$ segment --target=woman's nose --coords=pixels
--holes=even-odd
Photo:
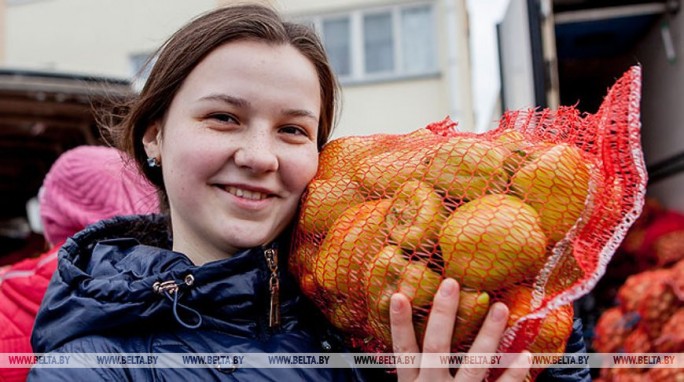
[[[278,158],[274,150],[274,143],[272,138],[267,132],[253,132],[243,136],[238,144],[238,148],[235,154],[235,162],[238,167],[248,169],[252,172],[257,173],[262,173],[276,171],[278,168]]]

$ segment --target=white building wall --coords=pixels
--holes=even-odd
[[[345,87],[342,92],[342,111],[338,126],[334,132],[334,137],[350,135],[364,135],[376,133],[406,133],[423,127],[429,123],[442,119],[447,116],[448,104],[447,105],[448,94],[441,78],[429,80],[398,81],[374,86],[353,86]]]
[[[5,59],[5,55],[6,29],[6,3],[5,5],[6,0],[0,0],[0,68],[4,63]]]
[[[128,77],[133,73],[129,55],[153,51],[173,32],[192,17],[215,6],[215,0],[170,1],[164,0],[58,0],[18,1],[8,0],[6,12],[6,34],[5,67],[74,72],[121,77]]]

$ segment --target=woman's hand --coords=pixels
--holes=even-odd
[[[455,322],[459,299],[459,285],[454,279],[445,279],[441,284],[435,297],[426,328],[422,352],[427,353],[450,353],[451,340]],[[420,353],[417,342],[412,321],[412,310],[408,298],[400,293],[392,295],[390,313],[393,349],[394,353]],[[495,353],[497,349],[508,320],[508,309],[503,303],[495,303],[491,307],[487,316],[475,340],[470,349],[469,353]],[[423,367],[419,369],[397,368],[398,381],[482,381],[487,372],[488,368],[461,366],[454,378],[450,375],[449,368],[447,364],[442,368],[431,368]],[[525,352],[501,376],[497,381],[523,381],[527,375],[529,368],[524,360]]]

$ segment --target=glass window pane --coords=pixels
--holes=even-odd
[[[152,68],[157,60],[156,56],[152,58],[148,63],[148,60],[152,53],[139,53],[137,54],[133,54],[129,56],[129,61],[131,69],[133,86],[136,91],[140,91],[144,85],[148,78]]]
[[[401,13],[402,21],[402,55],[405,73],[422,73],[431,71],[436,68],[436,58],[434,30],[431,24],[432,20],[431,8],[428,6],[422,7],[403,9]]]
[[[394,71],[394,51],[391,13],[386,13],[365,15],[363,22],[364,48],[365,60],[365,69],[367,73],[373,73],[390,71]]]
[[[331,63],[338,76],[351,75],[351,57],[350,34],[350,23],[349,18],[342,18],[340,19],[329,19],[323,21],[323,42],[329,57]]]

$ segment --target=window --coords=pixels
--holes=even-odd
[[[394,70],[394,40],[391,14],[387,12],[385,13],[364,15],[363,20],[364,52],[365,54],[364,65],[366,73],[391,72]]]
[[[398,78],[409,76],[433,74],[437,72],[437,55],[434,25],[434,13],[432,4],[423,3],[354,11],[342,14],[324,15],[306,20],[319,31],[333,67],[342,82],[357,82]]]
[[[405,9],[401,11],[402,41],[402,49],[404,69],[407,73],[419,73],[431,71],[435,69],[436,45],[431,25],[433,25],[431,8],[424,6]]]
[[[156,60],[156,57],[149,62],[148,61],[152,53],[148,52],[143,53],[131,54],[129,57],[129,62],[132,74],[133,80],[133,86],[135,90],[140,91],[144,85]]]
[[[347,76],[351,74],[351,59],[350,30],[350,25],[349,18],[332,19],[323,20],[322,25],[323,33],[323,42],[329,55],[332,65],[338,76]]]

